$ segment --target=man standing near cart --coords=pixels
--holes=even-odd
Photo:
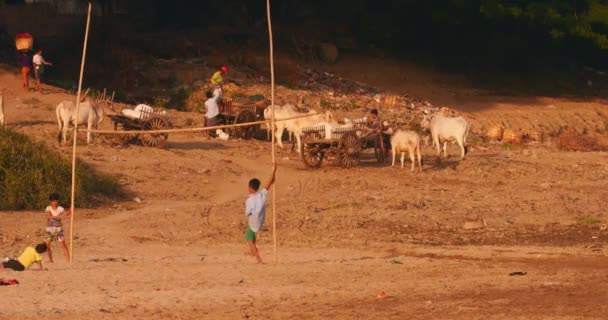
[[[218,100],[220,99],[221,93],[221,89],[217,88],[213,90],[213,95],[211,92],[207,92],[207,99],[205,102],[206,113],[205,116],[205,127],[211,127],[219,125],[219,104]],[[209,129],[208,133],[210,138],[215,138],[217,135],[215,131]]]
[[[369,117],[367,120],[367,124],[368,128],[372,129],[376,133],[381,134],[383,146],[382,147],[386,154],[391,148],[390,137],[391,136],[383,132],[385,128],[380,117],[379,118],[379,113],[377,109],[371,108],[369,113]]]

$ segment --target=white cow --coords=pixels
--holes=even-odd
[[[461,147],[461,159],[464,159],[466,152],[466,140],[469,129],[469,123],[462,117],[447,117],[440,113],[433,116],[429,119],[428,117],[422,118],[421,127],[430,130],[433,143],[434,146],[436,146],[438,155],[441,155],[441,142],[443,142],[443,151],[444,157],[447,157],[447,142],[455,142]]]
[[[333,115],[328,111],[322,114],[319,114],[313,110],[304,113],[294,110],[294,108],[285,106],[281,109],[275,109],[276,125],[276,130],[275,135],[278,145],[283,148],[282,140],[281,139],[284,131],[286,130],[291,133],[293,133],[296,139],[298,153],[300,152],[302,128],[312,126],[322,122],[329,122],[333,119]],[[279,120],[308,115],[309,116],[282,121]]]
[[[392,156],[392,166],[395,166],[396,157],[397,153],[401,153],[401,168],[404,168],[405,151],[408,151],[412,163],[411,168],[412,173],[415,169],[416,159],[415,154],[417,157],[417,162],[421,173],[422,169],[422,165],[420,149],[420,145],[421,141],[419,135],[415,132],[411,131],[407,131],[397,130],[391,138]]]
[[[275,111],[277,119],[281,114],[283,114],[289,112],[299,112],[299,110],[294,105],[290,104],[287,104],[282,106],[276,105],[275,106]],[[272,116],[272,110],[271,106],[270,106],[265,109],[264,110],[264,119],[267,120],[271,120]],[[271,139],[270,135],[272,134],[271,131],[271,124],[267,122],[266,126],[268,135],[267,136],[269,142]],[[293,135],[290,131],[290,141],[291,139],[292,141]],[[278,126],[279,122],[278,124],[277,122],[277,128]]]
[[[103,106],[93,101],[87,99],[86,101],[80,103],[79,114],[77,121],[78,125],[87,125],[87,129],[97,129],[98,125],[102,122],[104,113]],[[56,109],[56,114],[60,132],[59,130],[58,138],[60,142],[67,142],[67,131],[70,123],[74,125],[76,106],[75,102],[71,101],[64,101],[59,103]],[[87,142],[89,145],[92,141],[92,133],[87,131]]]

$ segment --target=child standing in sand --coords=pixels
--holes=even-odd
[[[256,245],[256,233],[258,233],[265,221],[266,206],[266,202],[268,191],[274,182],[277,168],[276,163],[273,167],[272,175],[263,190],[259,190],[261,184],[260,180],[255,178],[250,180],[248,186],[249,196],[246,202],[246,209],[245,213],[248,218],[248,226],[246,232],[246,237],[250,250],[249,254],[255,257],[258,263],[263,263]]]
[[[65,242],[62,223],[61,218],[69,216],[70,212],[65,210],[62,206],[59,206],[59,200],[60,198],[58,194],[54,193],[49,196],[50,205],[46,207],[45,212],[48,214],[47,225],[46,229],[48,237],[46,242],[49,261],[51,263],[53,262],[51,246],[51,241],[57,241],[61,243],[65,257],[69,263],[69,252]]]

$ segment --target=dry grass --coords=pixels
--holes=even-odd
[[[600,151],[608,151],[608,142],[606,138],[602,136],[598,135],[594,135],[582,134],[577,132],[573,129],[567,129],[560,133],[556,140],[556,144],[559,149],[563,151],[579,151],[583,152]]]

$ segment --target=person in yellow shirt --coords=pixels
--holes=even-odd
[[[212,76],[210,80],[211,85],[214,86],[220,86],[224,84],[223,74],[225,74],[228,72],[228,68],[226,66],[222,66],[219,71],[216,71]]]
[[[5,269],[11,269],[17,271],[23,271],[29,268],[32,264],[37,263],[40,271],[44,270],[42,264],[42,258],[41,254],[47,251],[47,247],[45,243],[40,243],[35,248],[31,247],[27,247],[21,255],[16,259],[9,259],[1,264],[0,265],[0,270]]]

